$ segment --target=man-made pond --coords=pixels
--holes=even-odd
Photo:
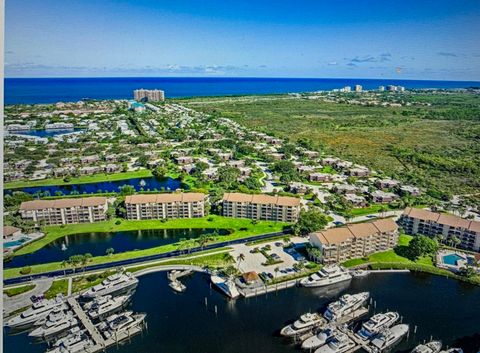
[[[180,180],[171,178],[159,178],[152,176],[153,177],[140,178],[136,178],[114,181],[98,182],[94,183],[78,184],[51,186],[28,187],[22,188],[5,190],[5,193],[10,193],[14,191],[22,191],[31,194],[37,194],[41,193],[44,196],[54,196],[60,192],[64,195],[79,194],[89,194],[103,192],[119,192],[122,187],[126,185],[129,185],[134,187],[136,191],[173,191],[180,188],[184,189],[188,189],[187,185],[183,184]]]
[[[45,138],[58,136],[75,132],[79,132],[85,130],[80,128],[75,128],[73,129],[55,129],[47,130],[41,129],[29,130],[11,131],[9,132],[10,134],[34,136],[36,137]]]
[[[57,239],[35,252],[24,255],[16,256],[10,261],[4,263],[5,268],[19,267],[43,263],[61,261],[65,260],[74,255],[90,253],[94,256],[106,255],[107,248],[114,248],[114,254],[137,249],[146,249],[177,242],[183,238],[187,239],[196,238],[203,234],[211,234],[216,233],[220,235],[225,235],[230,234],[228,230],[221,229],[217,230],[213,229],[155,229],[153,230],[140,230],[116,232],[106,233],[108,232],[86,233],[70,235]]]
[[[432,337],[443,342],[444,347],[461,347],[465,353],[477,353],[480,346],[480,326],[478,322],[480,315],[480,288],[443,277],[421,274],[395,273],[374,274],[342,284],[315,289],[303,288],[293,288],[252,298],[230,301],[217,291],[209,286],[208,277],[198,274],[181,280],[188,286],[184,293],[175,293],[170,289],[164,271],[140,277],[140,282],[134,296],[131,311],[147,313],[148,330],[117,347],[113,346],[106,352],[128,353],[133,352],[152,353],[157,352],[180,353],[293,353],[302,351],[290,340],[280,337],[279,330],[303,313],[314,310],[324,310],[325,306],[342,294],[369,291],[376,304],[376,313],[391,310],[400,312],[404,323],[409,323],[411,330],[409,337],[396,347],[392,352],[410,352],[413,347]],[[4,335],[4,351],[22,353],[44,353],[46,346],[33,344],[26,334],[12,336]],[[209,303],[205,307],[205,297]]]

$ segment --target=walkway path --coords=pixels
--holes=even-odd
[[[4,315],[8,315],[13,312],[19,309],[23,308],[32,304],[30,297],[34,295],[40,295],[46,292],[52,285],[53,279],[46,278],[34,280],[32,284],[35,284],[35,288],[27,292],[12,297],[8,297],[5,293],[3,299],[4,311]],[[24,286],[25,284],[20,285]]]

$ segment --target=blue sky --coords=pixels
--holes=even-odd
[[[5,59],[5,73],[7,77],[153,76],[214,76],[383,78],[459,80],[480,80],[480,1],[473,0],[428,1],[424,0],[380,1],[373,0],[337,1],[260,1],[198,1],[166,0],[162,1],[122,0],[6,0]]]

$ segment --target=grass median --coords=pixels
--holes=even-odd
[[[78,184],[83,184],[99,182],[117,181],[135,178],[144,178],[152,176],[152,171],[145,169],[140,170],[124,172],[121,173],[109,174],[102,173],[89,176],[83,176],[71,178],[68,182],[61,178],[54,178],[31,181],[21,181],[9,182],[4,184],[4,189],[11,189],[31,187],[52,186],[58,186]]]

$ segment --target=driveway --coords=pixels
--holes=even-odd
[[[12,297],[8,297],[5,293],[3,296],[4,316],[14,311],[32,304],[30,297],[33,295],[38,295],[43,294],[52,286],[53,279],[49,278],[44,279],[39,279],[34,281],[33,284],[35,284],[35,288],[27,292]]]

